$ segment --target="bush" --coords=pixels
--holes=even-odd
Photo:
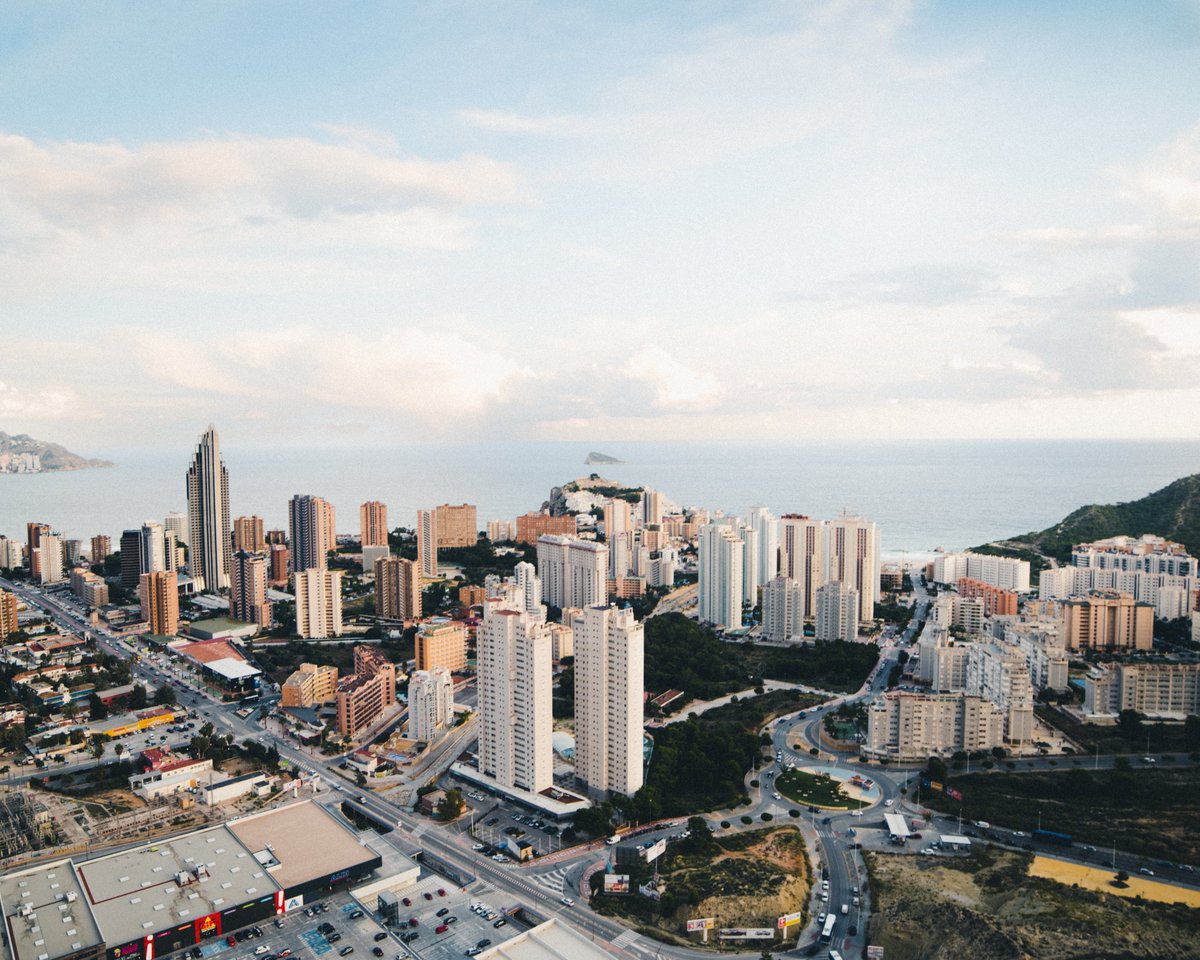
[[[728,820],[722,820],[720,823],[720,827],[723,829],[729,829],[731,825]]]
[[[749,825],[753,823],[753,818],[747,815],[743,815],[740,819],[744,825]]]
[[[801,811],[797,809],[793,808],[789,810],[789,816],[793,818],[797,818],[801,816]]]
[[[764,822],[769,822],[773,820],[773,815],[769,812],[763,812],[761,815],[761,820]]]

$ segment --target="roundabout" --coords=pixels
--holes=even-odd
[[[820,766],[810,768],[786,770],[775,779],[775,788],[782,795],[795,802],[828,810],[848,810],[857,807],[874,805],[883,798],[878,784],[872,779],[861,774],[834,767]]]

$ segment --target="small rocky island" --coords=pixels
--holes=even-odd
[[[608,464],[618,464],[626,462],[612,456],[603,453],[592,451],[588,455],[584,462],[585,465]]]

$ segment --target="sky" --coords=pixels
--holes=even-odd
[[[1195,437],[1200,419],[1200,2],[887,2],[490,3],[12,2],[0,7],[0,429],[89,449],[189,445],[211,420],[231,443],[381,445],[414,440],[655,440],[1054,437]]]

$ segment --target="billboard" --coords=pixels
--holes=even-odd
[[[803,912],[793,912],[779,917],[777,923],[778,929],[785,929],[786,927],[799,922],[803,919]]]
[[[642,848],[641,853],[643,859],[649,864],[666,852],[667,846],[667,840],[664,838],[646,847]]]
[[[775,939],[776,933],[774,928],[722,928],[719,932],[720,939],[759,940]]]
[[[623,874],[604,874],[604,880],[603,891],[607,894],[628,894],[630,890],[630,879],[629,875]]]
[[[686,926],[687,932],[695,932],[713,929],[715,925],[715,918],[704,918],[688,920]]]

